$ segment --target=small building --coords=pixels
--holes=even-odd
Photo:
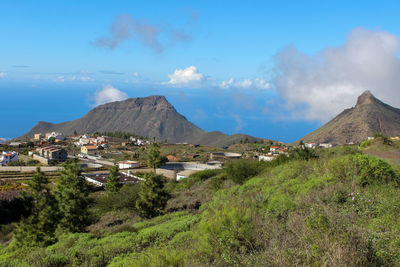
[[[90,144],[90,138],[86,138],[82,137],[79,139],[78,145],[81,145],[82,146]]]
[[[10,163],[10,162],[18,160],[18,153],[14,151],[10,152],[6,151],[3,151],[0,155],[0,166],[2,166]]]
[[[35,159],[40,161],[43,163],[48,164],[48,161],[61,161],[61,162],[66,160],[68,155],[67,154],[66,150],[60,147],[60,146],[51,145],[45,147],[37,148],[36,151],[38,153],[39,157],[37,155],[33,155]],[[43,160],[39,159],[43,157]]]
[[[122,161],[118,162],[119,169],[126,169],[135,168],[139,168],[139,162],[137,161]]]
[[[56,138],[54,139],[62,141],[66,139],[64,135],[61,133],[53,132],[48,135],[46,133],[46,137],[49,141],[50,138]]]
[[[229,152],[214,152],[210,153],[210,160],[221,159],[238,159],[242,157],[242,154]]]
[[[329,143],[322,143],[318,145],[322,148],[329,148],[333,147],[333,145]]]
[[[272,146],[274,147],[270,147],[270,152],[279,152],[277,151],[281,148],[278,146]]]
[[[220,161],[209,161],[205,163],[208,164],[206,165],[221,167],[224,165],[224,162]]]
[[[305,143],[305,146],[308,148],[312,148],[313,149],[318,147],[318,144],[314,143]]]
[[[8,146],[19,147],[22,145],[22,142],[12,142],[8,144],[10,145]]]
[[[259,161],[270,161],[274,160],[277,156],[269,155],[261,155],[259,156],[258,157]]]
[[[193,170],[186,170],[182,171],[176,174],[176,179],[177,181],[181,180],[185,178],[187,178],[192,174],[197,172],[199,171]]]
[[[81,154],[88,155],[96,155],[97,153],[97,146],[90,145],[86,145],[81,147]]]
[[[34,134],[34,140],[40,140],[45,137],[44,136],[42,133],[41,133],[36,133],[38,134]]]

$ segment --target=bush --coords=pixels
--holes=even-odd
[[[238,264],[241,256],[255,252],[256,248],[257,228],[254,222],[257,216],[256,209],[237,205],[233,206],[231,202],[225,205],[208,209],[199,225],[198,248],[202,260],[211,265],[234,265]]]
[[[26,166],[26,163],[24,161],[17,159],[19,160],[11,161],[9,164],[8,162],[8,166]]]
[[[114,210],[127,209],[131,210],[135,210],[135,204],[138,197],[140,186],[139,184],[126,184],[121,187],[120,192],[108,194],[103,194],[99,196],[95,199],[96,204],[96,208],[98,208],[101,213],[105,213]]]
[[[400,182],[400,178],[398,173],[393,168],[389,163],[383,160],[372,156],[361,154],[354,155],[349,155],[345,157],[331,162],[331,171],[333,175],[334,175],[342,181],[352,181],[357,183],[363,186],[378,183],[382,184],[393,183],[399,186]]]
[[[189,176],[191,177],[189,178],[193,178],[199,181],[204,181],[221,173],[223,171],[220,169],[212,169],[208,170],[205,170],[195,173]]]
[[[226,166],[225,170],[228,178],[238,184],[243,184],[246,180],[259,174],[262,169],[262,164],[257,161],[254,161],[242,159],[241,160],[233,161],[227,163]]]

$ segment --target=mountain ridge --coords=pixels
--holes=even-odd
[[[389,136],[400,135],[400,109],[395,108],[379,100],[369,91],[364,91],[357,99],[355,106],[344,110],[331,120],[316,130],[307,135],[300,140],[307,142],[343,144],[350,143],[359,143],[368,137],[373,135],[376,133],[382,133]]]
[[[36,133],[41,133],[57,131],[71,136],[75,131],[81,134],[99,132],[122,131],[144,136],[151,138],[172,143],[185,142],[195,144],[217,146],[226,146],[239,141],[239,137],[243,139],[247,138],[252,141],[260,139],[242,134],[229,135],[219,132],[207,132],[198,127],[181,114],[177,112],[173,105],[163,96],[156,95],[146,97],[130,98],[125,100],[112,102],[100,105],[92,109],[85,115],[75,120],[59,123],[55,123],[40,121],[29,131],[17,139],[31,138]]]

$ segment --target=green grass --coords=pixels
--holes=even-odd
[[[258,170],[253,178],[249,178],[246,171],[240,184],[233,183],[224,171],[205,171],[192,176],[181,183],[172,183],[167,186],[173,195],[172,202],[176,205],[204,198],[199,210],[172,212],[147,220],[126,220],[122,228],[104,231],[99,234],[79,233],[60,236],[57,243],[46,248],[16,248],[12,245],[0,247],[0,265],[19,266],[225,266],[273,266],[277,265],[292,266],[400,266],[400,205],[399,170],[383,160],[362,154],[356,147],[344,147],[317,151],[318,159],[304,160],[284,160],[280,162],[257,165]],[[134,216],[135,210],[124,209],[128,216]],[[110,217],[116,210],[104,213]],[[205,192],[213,197],[208,201]]]

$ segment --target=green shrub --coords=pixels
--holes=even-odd
[[[255,176],[261,172],[262,168],[262,164],[257,161],[256,161],[241,159],[242,160],[232,161],[227,163],[226,166],[225,170],[228,178],[238,184],[243,184],[247,179]]]
[[[227,204],[208,209],[204,215],[199,225],[198,245],[197,245],[200,256],[203,262],[213,265],[233,265],[238,264],[241,255],[249,254],[253,252],[257,249],[257,244],[256,240],[257,236],[257,228],[254,222],[256,216],[259,216],[254,208],[236,205]]]
[[[349,155],[345,157],[331,162],[331,171],[333,175],[334,175],[342,181],[353,181],[353,183],[359,184],[364,186],[376,183],[386,184],[389,183],[393,183],[397,185],[400,183],[400,179],[399,175],[389,163],[381,159],[372,156],[361,154],[354,155]]]
[[[204,181],[221,173],[223,171],[220,169],[212,169],[208,170],[204,170],[199,172],[193,173],[195,174],[190,175],[190,178],[193,178],[198,180],[199,181]]]

